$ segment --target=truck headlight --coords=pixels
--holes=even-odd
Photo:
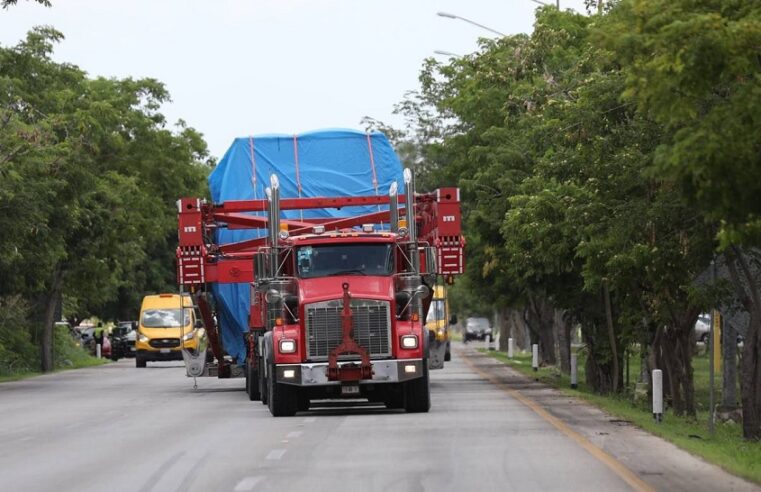
[[[150,340],[151,339],[142,333],[141,332],[138,336],[140,342],[144,343],[148,343]]]
[[[195,331],[191,331],[183,335],[182,339],[185,341],[191,340],[195,335]]]
[[[280,353],[287,354],[296,352],[296,341],[291,339],[281,339],[279,343],[279,349]]]
[[[415,335],[403,335],[401,338],[401,347],[405,349],[416,349],[418,346],[418,337]]]

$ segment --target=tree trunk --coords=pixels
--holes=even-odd
[[[605,307],[607,331],[612,355],[612,360],[613,374],[617,376],[613,378],[612,387],[614,393],[618,392],[618,376],[620,373],[618,352],[612,316],[612,312],[609,289],[607,283],[608,282],[603,282],[604,301]]]
[[[727,257],[727,265],[739,298],[749,315],[749,321],[742,355],[741,378],[743,422],[743,437],[748,440],[761,440],[761,434],[761,297],[756,281],[744,255],[739,249],[733,246]]]
[[[554,322],[557,330],[558,353],[560,362],[561,371],[566,374],[570,374],[571,369],[570,365],[571,343],[571,323],[568,321],[565,310],[555,310]]]
[[[723,360],[722,381],[722,406],[727,410],[735,409],[737,405],[737,334],[732,323],[725,323],[722,332],[722,356]]]
[[[595,392],[599,394],[609,394],[613,387],[612,383],[613,377],[612,367],[607,352],[608,349],[607,344],[600,344],[597,340],[604,339],[606,328],[601,324],[587,324],[582,326],[582,334],[587,350],[587,355],[585,365],[585,380],[587,385]]]
[[[519,310],[513,309],[508,310],[508,315],[510,322],[510,335],[514,340],[515,348],[518,350],[528,350],[530,347],[529,341],[530,339],[528,327],[527,327],[522,314]]]
[[[555,339],[553,331],[554,317],[554,310],[544,297],[533,296],[529,296],[528,304],[529,304],[528,314],[526,321],[532,334],[532,343],[538,343],[539,349],[540,364],[547,365],[556,365],[555,348]]]
[[[56,310],[59,303],[63,278],[63,274],[59,267],[54,272],[50,288],[44,297],[44,315],[41,340],[41,368],[42,372],[52,372],[55,368],[53,348],[53,336]]]
[[[511,333],[509,315],[509,308],[497,308],[497,325],[499,329],[500,336],[499,337],[499,344],[498,351],[507,352],[508,344],[508,339]]]

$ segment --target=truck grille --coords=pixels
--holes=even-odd
[[[355,341],[368,352],[372,358],[391,357],[390,333],[391,329],[390,316],[390,302],[364,299],[352,299],[351,302],[354,336]],[[309,304],[305,308],[306,315],[307,359],[314,361],[327,360],[330,352],[342,342],[342,322],[341,313],[343,306],[343,300],[334,300]],[[348,355],[339,357],[339,359],[348,359],[357,357]]]
[[[180,342],[178,338],[167,338],[165,339],[151,339],[149,343],[151,347],[156,348],[172,348],[180,346]]]

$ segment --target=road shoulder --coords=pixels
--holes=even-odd
[[[455,354],[463,358],[476,372],[480,373],[508,395],[531,407],[531,402],[600,450],[613,458],[654,489],[674,491],[715,490],[759,490],[758,486],[728,473],[719,467],[694,456],[672,444],[637,427],[628,422],[618,419],[587,402],[567,395],[556,389],[531,379],[486,354],[479,352],[474,348],[461,345],[455,349]],[[579,452],[591,452],[580,446]],[[639,488],[630,482],[633,488]]]

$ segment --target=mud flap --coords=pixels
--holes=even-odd
[[[429,349],[428,366],[430,370],[439,369],[443,369],[446,355],[447,342],[441,341],[436,340],[429,345]]]
[[[201,377],[205,375],[205,371],[207,360],[207,350],[205,343],[201,342],[202,350],[192,352],[183,348],[182,350],[182,354],[186,369],[187,375],[189,377]]]

